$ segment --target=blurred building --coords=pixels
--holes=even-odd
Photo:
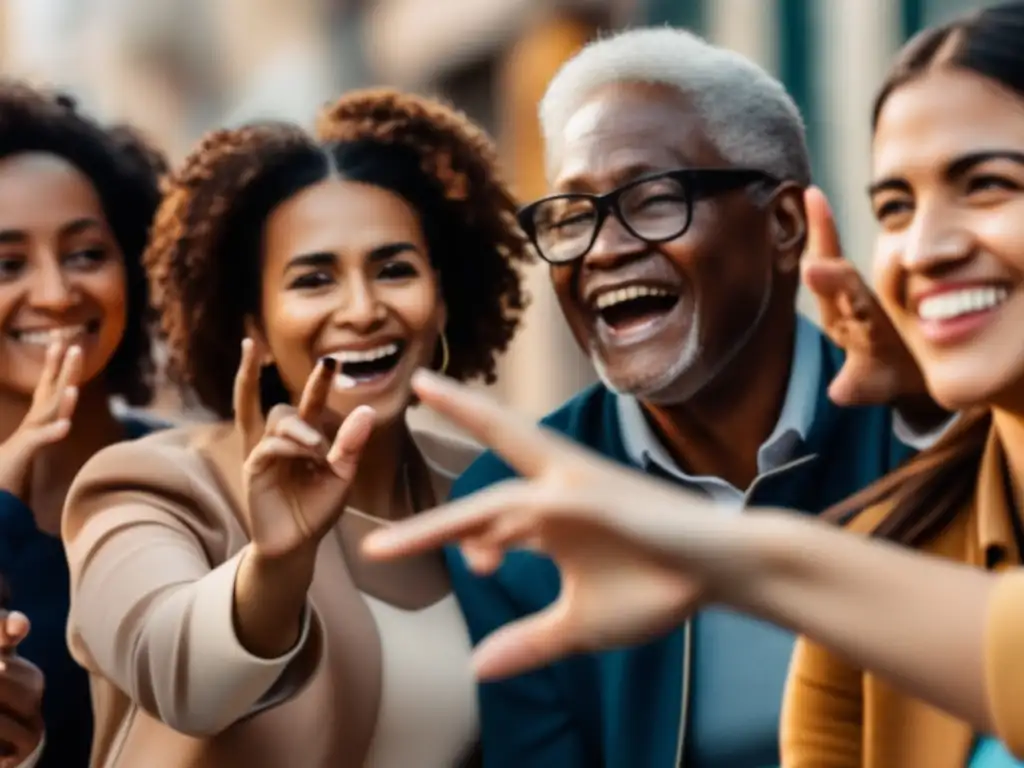
[[[804,111],[808,124],[816,175],[836,206],[848,256],[864,269],[869,262],[873,227],[864,192],[869,176],[870,104],[895,49],[913,32],[948,15],[986,4],[981,0],[143,0],[0,0],[3,71],[72,88],[89,107],[110,117],[135,121],[178,159],[204,129],[264,116],[309,121],[319,104],[347,88],[380,82],[450,98],[498,137],[509,179],[523,199],[545,191],[535,107],[551,75],[565,59],[601,30],[641,23],[669,23],[692,28],[715,42],[746,54],[783,79]],[[508,359],[499,388],[501,396],[532,413],[543,413],[593,378],[590,367],[574,347],[553,299],[544,269],[538,266],[528,277],[534,299],[527,322]]]

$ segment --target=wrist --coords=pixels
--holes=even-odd
[[[754,510],[739,518],[728,554],[722,558],[722,572],[713,579],[711,598],[715,602],[763,616],[771,595],[779,583],[790,579],[801,569],[807,553],[801,542],[809,522],[791,513],[772,510]]]
[[[256,544],[250,544],[239,567],[239,579],[243,577],[271,593],[291,593],[300,591],[304,594],[311,583],[315,567],[317,546],[313,546],[281,554],[268,555],[260,550]]]
[[[239,641],[244,648],[257,657],[268,659],[278,658],[289,652],[298,641],[301,633],[302,617],[315,568],[315,558],[304,551],[270,558],[262,556],[251,544],[239,563],[234,586],[234,623]]]

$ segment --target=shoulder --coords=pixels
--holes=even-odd
[[[540,425],[571,438],[576,441],[597,448],[606,431],[605,427],[610,414],[614,414],[614,397],[603,385],[593,385],[573,397],[540,420]],[[455,482],[451,494],[453,498],[462,497],[502,480],[515,476],[515,472],[493,451],[485,450],[474,460]]]
[[[482,446],[467,436],[419,419],[415,421],[410,420],[409,429],[413,441],[431,470],[444,477],[451,479],[460,476],[484,451]]]
[[[240,474],[223,471],[235,462],[233,452],[241,453],[230,424],[205,424],[156,431],[137,439],[120,442],[101,450],[86,463],[73,482],[65,503],[64,519],[65,533],[72,534],[78,525],[93,514],[118,506],[140,504],[165,510],[188,508],[192,510],[230,508],[231,474]]]

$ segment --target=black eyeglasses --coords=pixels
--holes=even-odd
[[[781,181],[764,171],[738,168],[673,169],[643,176],[602,195],[571,193],[548,196],[523,207],[518,213],[519,224],[543,259],[553,264],[564,264],[582,258],[590,251],[609,213],[613,213],[626,230],[642,241],[652,244],[670,241],[684,234],[692,222],[694,201],[735,190],[756,182],[777,186]]]

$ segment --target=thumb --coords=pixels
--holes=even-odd
[[[327,460],[336,475],[343,480],[350,481],[354,478],[360,456],[373,430],[376,420],[376,413],[373,408],[364,405],[356,408],[345,418],[337,433],[327,456]]]
[[[11,611],[4,616],[0,629],[0,647],[7,651],[13,651],[27,636],[31,627],[30,622],[26,615],[18,611]]]
[[[801,276],[805,286],[821,299],[832,299],[844,293],[851,297],[855,296],[863,290],[863,281],[859,274],[852,264],[842,260],[812,260],[804,263],[801,272]]]
[[[542,667],[573,652],[575,649],[563,600],[559,600],[541,611],[521,620],[505,625],[484,639],[474,652],[473,666],[479,680],[484,681],[506,678]]]
[[[809,186],[804,194],[808,231],[805,253],[808,260],[827,260],[832,261],[842,259],[843,255],[839,235],[831,208],[824,193],[817,186]]]

